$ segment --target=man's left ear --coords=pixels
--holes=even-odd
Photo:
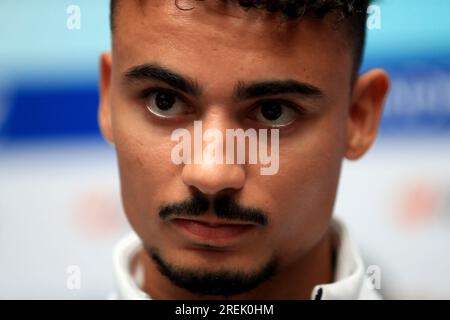
[[[345,157],[350,160],[355,160],[361,157],[367,151],[374,141],[376,137],[385,101],[389,88],[389,78],[386,72],[380,69],[373,69],[359,76],[354,85],[351,99],[351,103],[347,120],[347,146],[345,152]]]

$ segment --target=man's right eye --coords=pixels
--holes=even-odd
[[[163,118],[171,118],[179,116],[184,114],[189,113],[189,108],[187,104],[176,94],[168,90],[156,89],[149,92],[146,96],[146,108],[153,114],[158,117]]]

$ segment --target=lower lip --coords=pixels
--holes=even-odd
[[[234,225],[230,224],[226,225],[219,225],[214,227],[198,222],[190,220],[180,219],[174,219],[173,223],[187,233],[196,238],[199,239],[211,242],[223,242],[228,240],[235,239],[244,234],[255,228],[255,225]]]

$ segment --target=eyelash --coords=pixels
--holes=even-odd
[[[280,98],[267,98],[269,99],[259,100],[253,104],[253,108],[251,108],[252,110],[257,108],[266,103],[278,103],[290,108],[297,112],[301,115],[306,115],[306,110],[299,105],[291,101]]]
[[[288,100],[283,99],[279,98],[269,98],[267,99],[259,100],[252,104],[252,105],[247,113],[251,113],[255,111],[259,107],[260,107],[265,103],[279,103],[288,107],[294,111],[300,116],[306,116],[307,112],[304,108],[299,105]],[[148,98],[152,94],[161,92],[173,94],[176,98],[181,100],[185,104],[190,107],[191,105],[188,99],[174,90],[163,87],[152,87],[143,90],[140,96],[144,100]]]
[[[148,98],[151,94],[163,92],[164,93],[168,93],[172,94],[182,101],[184,103],[189,104],[188,100],[177,92],[171,89],[166,88],[162,87],[152,87],[143,90],[140,96],[143,99]]]

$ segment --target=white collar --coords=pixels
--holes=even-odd
[[[379,299],[381,298],[376,289],[371,289],[365,270],[363,262],[354,243],[350,239],[348,232],[344,224],[337,219],[333,219],[331,226],[336,232],[336,242],[334,245],[336,249],[336,265],[333,283],[319,284],[314,287],[311,294],[311,299],[331,300],[340,299]],[[131,273],[131,263],[138,253],[141,248],[141,242],[135,233],[132,233],[118,243],[114,251],[114,259],[113,259],[116,284],[116,293],[111,296],[112,299],[138,300],[147,299],[152,298],[140,288],[143,277],[143,271],[138,267]]]

